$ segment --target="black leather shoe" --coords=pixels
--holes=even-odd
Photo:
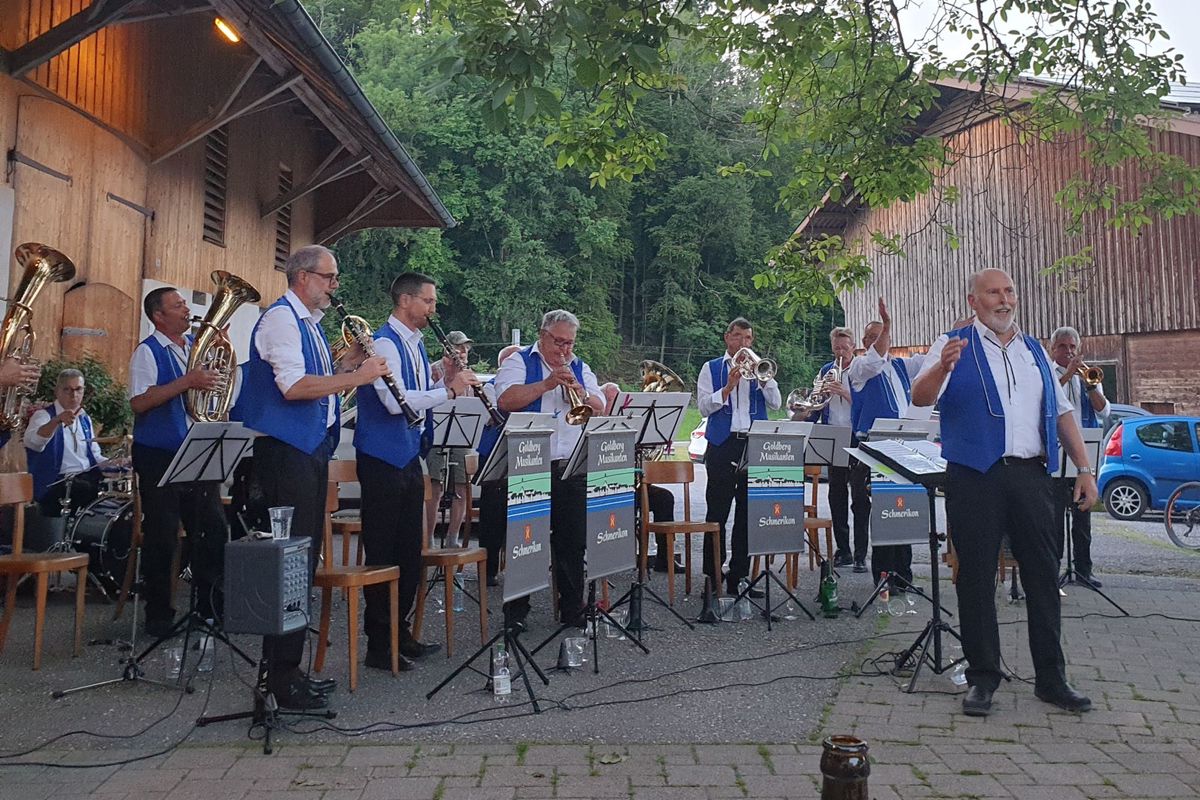
[[[279,707],[284,709],[295,710],[315,710],[327,707],[328,701],[324,694],[311,691],[303,681],[292,681],[279,690],[272,692]]]
[[[747,597],[754,599],[760,599],[765,598],[765,591],[755,588],[750,588],[747,593]]]
[[[514,634],[518,634],[526,632],[528,629],[528,625],[525,618],[506,618],[505,623],[505,627]]]
[[[991,712],[993,691],[979,686],[971,686],[962,701],[963,713],[968,716],[985,717]]]
[[[372,651],[368,650],[364,662],[365,666],[370,668],[383,670],[390,672],[392,668],[390,654],[385,651]],[[403,655],[398,656],[398,667],[400,672],[411,671],[415,669],[415,663]]]
[[[1079,713],[1091,710],[1092,704],[1090,699],[1069,685],[1064,683],[1060,686],[1051,688],[1035,687],[1035,696],[1040,700],[1054,705],[1067,711]]]
[[[337,681],[331,678],[321,679],[316,679],[309,676],[305,678],[307,686],[311,691],[323,694],[328,694],[337,689]]]
[[[855,573],[865,573],[868,571],[864,561],[860,560],[854,562],[852,571]]]
[[[852,556],[843,553],[835,554],[833,562],[834,567],[841,567],[850,566],[854,563]]]
[[[1078,576],[1081,583],[1098,589],[1103,586],[1102,582],[1098,579],[1091,575],[1087,575],[1079,574]]]
[[[487,578],[486,585],[489,587],[498,587],[500,584],[498,577],[495,575],[489,574]]]
[[[171,618],[163,618],[161,619],[146,619],[144,626],[144,630],[147,636],[156,639],[160,639],[171,635],[174,627],[174,620]]]
[[[442,645],[438,643],[422,643],[414,639],[406,639],[400,643],[400,654],[410,659],[422,658],[437,652],[441,650]]]

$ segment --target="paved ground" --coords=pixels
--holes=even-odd
[[[1001,604],[1005,660],[1018,678],[997,693],[997,711],[985,721],[959,714],[960,690],[946,675],[923,674],[913,695],[901,691],[901,677],[878,673],[888,653],[908,646],[926,619],[926,603],[901,616],[781,621],[770,634],[761,620],[688,631],[657,609],[646,612],[662,630],[650,633],[648,658],[617,639],[601,642],[601,673],[555,674],[544,690],[545,712],[534,717],[521,696],[505,707],[473,692],[483,681],[465,677],[427,704],[422,692],[446,674],[452,662],[439,658],[398,679],[368,670],[357,693],[339,692],[337,730],[306,723],[277,733],[275,755],[266,759],[240,723],[191,730],[191,722],[206,704],[211,712],[241,708],[249,669],[232,670],[224,658],[196,695],[184,698],[148,685],[123,685],[53,701],[47,689],[114,675],[116,649],[99,644],[74,661],[68,659],[66,599],[54,602],[44,665],[39,673],[28,672],[29,609],[22,609],[0,667],[0,692],[7,712],[0,720],[0,749],[6,754],[41,746],[28,756],[0,759],[0,798],[284,798],[335,800],[563,797],[680,798],[810,798],[819,795],[819,741],[831,733],[855,733],[871,743],[871,797],[1131,798],[1200,796],[1200,670],[1200,556],[1173,548],[1151,523],[1121,526],[1097,514],[1097,571],[1105,578],[1105,590],[1134,616],[1125,618],[1092,592],[1071,587],[1064,602],[1064,636],[1072,678],[1097,704],[1089,715],[1065,714],[1033,699],[1022,605]],[[14,762],[98,764],[162,751],[185,737],[182,745],[120,767],[17,766]],[[100,622],[107,610],[93,600],[88,635],[117,635],[128,627]],[[328,674],[345,677],[344,630],[338,629]],[[866,595],[865,576],[844,575],[843,602]],[[163,719],[138,738],[52,737],[80,727],[113,737],[127,736]],[[467,654],[470,631],[459,625],[459,657]],[[801,599],[808,603],[816,586],[807,572]],[[953,592],[943,575],[946,604],[953,610]],[[917,567],[928,586],[927,553]],[[699,608],[695,600],[681,606],[692,616]],[[408,728],[455,718],[457,723]]]

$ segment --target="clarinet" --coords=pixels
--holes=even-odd
[[[428,321],[432,331],[444,350],[452,359],[458,370],[467,370],[468,366],[463,358],[449,342],[446,334],[435,319],[429,316]],[[482,386],[476,385],[470,387],[473,393],[483,404],[488,413],[490,420],[490,424],[501,426],[505,424],[506,418],[504,414],[499,411],[488,397]]]
[[[338,298],[330,296],[331,304],[342,319],[342,327],[343,339],[351,339],[360,345],[368,358],[376,355],[369,326],[364,318],[349,314],[342,303]],[[384,384],[398,404],[410,428],[420,427],[424,417],[410,407],[391,372],[389,372],[381,377]]]

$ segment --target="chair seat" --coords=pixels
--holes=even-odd
[[[7,555],[0,558],[0,574],[22,574],[71,570],[87,566],[89,562],[89,556],[85,554],[66,553],[62,554],[30,553],[23,553],[18,555]]]
[[[316,573],[314,577],[314,585],[320,587],[353,587],[377,584],[399,579],[399,568],[395,566],[371,567],[343,567],[334,566],[324,568]]]
[[[649,533],[672,533],[677,534],[718,532],[720,528],[719,524],[715,522],[691,521],[679,521],[675,522],[650,522],[645,524]]]
[[[357,510],[347,510],[335,512],[331,515],[331,521],[335,528],[344,528],[357,531],[361,529],[361,516]]]
[[[832,520],[828,518],[805,518],[805,528],[811,530],[820,530],[832,526]]]
[[[486,549],[478,547],[426,549],[422,551],[422,561],[427,566],[459,566],[473,563],[486,559]]]

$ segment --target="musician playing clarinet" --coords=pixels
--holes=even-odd
[[[354,443],[362,495],[362,537],[368,566],[399,566],[400,651],[397,657],[401,671],[415,669],[415,661],[439,650],[440,644],[419,642],[412,636],[407,619],[422,575],[424,480],[420,459],[433,439],[432,409],[463,394],[480,382],[473,372],[448,365],[442,381],[434,383],[421,333],[436,312],[437,290],[432,277],[407,271],[396,278],[389,289],[394,311],[374,335],[374,349],[402,390],[406,405],[422,417],[416,426],[409,423],[400,404],[382,379],[374,381],[374,391],[360,391]],[[366,667],[391,670],[390,617],[388,589],[383,584],[365,588],[364,628],[368,639]]]

